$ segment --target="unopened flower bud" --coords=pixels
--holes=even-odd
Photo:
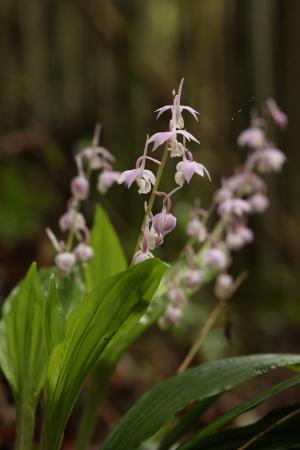
[[[84,229],[85,227],[85,221],[84,217],[81,213],[74,211],[76,210],[71,209],[61,216],[60,220],[59,221],[59,225],[62,231],[66,231],[71,229],[73,228],[79,230]]]
[[[192,289],[198,286],[202,283],[204,276],[204,275],[203,271],[194,269],[188,269],[185,276],[185,280],[188,287]]]
[[[233,279],[231,275],[223,273],[218,276],[216,281],[215,290],[215,294],[219,299],[223,299],[227,297],[231,290],[232,289]]]
[[[77,245],[78,246],[74,249],[74,253],[78,261],[83,263],[88,261],[93,257],[94,253],[93,248],[83,243],[81,243]]]
[[[187,235],[196,239],[200,242],[202,242],[206,239],[207,235],[207,231],[205,225],[200,221],[196,218],[193,218],[188,224],[186,228],[186,231]]]
[[[62,271],[66,273],[67,273],[71,270],[74,265],[76,261],[76,258],[74,254],[69,252],[64,252],[57,254],[55,258],[55,263],[58,268]]]
[[[90,187],[89,186],[89,182],[85,176],[81,175],[78,176],[72,180],[71,185],[71,190],[75,198],[79,200],[84,200],[88,198],[89,194]]]
[[[269,201],[266,195],[260,193],[256,193],[249,198],[248,201],[251,207],[251,212],[254,213],[262,213],[267,209],[269,205]]]
[[[98,180],[97,187],[98,191],[102,194],[106,194],[106,193],[111,186],[116,182],[117,182],[120,176],[120,172],[111,170],[105,170],[99,175]]]
[[[156,232],[160,235],[164,235],[169,233],[175,229],[177,220],[176,217],[172,214],[167,212],[165,208],[163,208],[162,212],[161,212],[157,214],[153,217],[153,225]]]
[[[168,290],[167,297],[170,303],[173,307],[181,307],[185,306],[186,302],[187,302],[186,297],[183,291],[178,287],[174,287]]]
[[[228,262],[226,253],[221,248],[213,247],[213,248],[205,250],[202,255],[202,263],[209,268],[217,270],[222,270],[227,266]]]
[[[166,310],[164,316],[164,320],[174,325],[181,319],[182,315],[182,310],[179,308],[169,305]]]

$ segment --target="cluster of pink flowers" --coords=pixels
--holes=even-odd
[[[120,184],[124,183],[129,189],[134,182],[138,185],[138,194],[147,194],[151,192],[150,201],[150,209],[146,203],[145,218],[143,222],[139,244],[133,258],[133,263],[138,263],[154,256],[152,251],[163,243],[165,235],[171,232],[176,227],[176,218],[171,212],[171,197],[178,189],[182,188],[185,182],[189,183],[195,173],[203,177],[205,174],[209,177],[207,169],[200,163],[194,161],[192,153],[187,149],[186,142],[192,141],[199,143],[198,141],[191,133],[184,129],[183,111],[187,111],[197,120],[197,111],[188,106],[181,105],[181,99],[183,83],[183,78],[179,86],[178,93],[174,92],[173,104],[164,106],[156,111],[158,113],[157,118],[167,111],[171,111],[171,118],[169,122],[169,131],[155,133],[152,137],[147,136],[143,154],[137,159],[135,168],[124,172],[120,175],[118,181]],[[159,171],[163,169],[162,164],[165,164],[166,158],[163,157],[161,161],[153,158],[147,155],[149,144],[153,144],[152,151],[156,151],[160,146],[165,145],[166,156],[170,155],[171,158],[181,158],[176,167],[175,181],[178,186],[169,193],[159,192],[157,191],[161,175]],[[151,199],[154,195],[163,196],[164,198],[162,209],[159,213],[153,215],[152,210],[153,201]],[[159,166],[156,177],[152,171],[145,168],[147,160],[153,162]]]
[[[107,191],[119,177],[120,173],[113,170],[112,165],[114,158],[110,152],[99,144],[100,126],[96,126],[94,138],[91,146],[81,150],[76,154],[75,159],[78,172],[75,178],[71,181],[70,188],[72,195],[68,202],[66,211],[59,220],[59,227],[61,231],[67,238],[59,240],[49,228],[46,230],[56,252],[55,263],[61,272],[66,274],[70,272],[77,263],[82,264],[87,263],[93,256],[93,250],[89,244],[89,237],[90,233],[83,215],[80,211],[81,204],[89,198],[90,192],[90,177],[93,171],[99,172],[98,177],[97,186],[99,193],[106,193]]]
[[[186,232],[190,239],[184,254],[184,260],[177,263],[179,267],[174,269],[169,281],[169,289],[167,293],[168,303],[166,311],[161,321],[162,325],[177,323],[180,318],[188,296],[208,281],[215,280],[215,294],[220,300],[228,297],[233,287],[234,279],[228,272],[233,252],[239,250],[254,240],[254,234],[248,224],[250,215],[262,213],[267,209],[269,202],[267,195],[267,186],[261,175],[271,172],[279,172],[287,158],[266,135],[267,119],[271,118],[276,126],[283,129],[287,124],[287,116],[279,108],[274,100],[269,99],[266,104],[266,118],[256,117],[252,118],[250,127],[240,134],[237,141],[239,146],[248,148],[249,152],[243,166],[238,169],[234,175],[227,179],[222,180],[221,188],[216,191],[212,207],[216,209],[219,220],[210,233],[206,225],[208,212],[199,208],[195,209],[187,226]]]

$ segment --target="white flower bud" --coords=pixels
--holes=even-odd
[[[228,274],[220,274],[217,278],[215,288],[215,295],[220,299],[224,299],[230,292],[232,288],[233,280],[232,276]]]
[[[63,252],[58,254],[57,254],[55,258],[55,263],[58,268],[62,271],[66,273],[68,273],[74,265],[76,261],[76,258],[74,254],[69,252]]]
[[[89,182],[83,175],[78,176],[72,180],[71,185],[71,190],[75,198],[79,200],[84,200],[88,198],[90,189]]]
[[[81,244],[78,244],[74,251],[74,253],[78,261],[83,262],[83,263],[88,261],[93,257],[94,253],[93,249],[89,246],[83,243],[79,243]]]

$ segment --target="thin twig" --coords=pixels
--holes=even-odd
[[[238,289],[247,276],[247,272],[242,272],[236,279],[230,291],[227,296],[219,300],[219,302],[214,307],[195,341],[177,371],[177,373],[181,373],[185,371],[192,361],[200,349],[203,342],[217,319],[226,306],[227,302],[234,294]]]
[[[274,423],[272,424],[264,430],[259,433],[252,438],[243,445],[236,450],[243,450],[247,449],[255,442],[263,436],[275,428],[288,420],[294,416],[300,413],[300,408],[297,408],[297,409],[290,413],[286,415]]]

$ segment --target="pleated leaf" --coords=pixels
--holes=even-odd
[[[106,346],[114,335],[129,317],[131,313],[135,314],[139,304],[141,314],[145,310],[158,287],[162,276],[166,270],[167,266],[156,259],[150,259],[106,280],[103,284],[92,291],[77,307],[66,321],[66,330],[64,340],[56,346],[50,358],[45,385],[45,393],[46,429],[43,440],[45,449],[58,449],[63,435],[63,431],[70,413],[79,393],[86,376],[93,370]]]
[[[145,394],[140,399],[121,420],[106,440],[101,448],[103,450],[114,450],[120,448],[124,450],[134,450],[144,441],[149,438],[179,411],[194,400],[200,401],[204,399],[224,392],[240,384],[272,369],[300,363],[300,355],[281,355],[267,354],[265,355],[254,355],[242,357],[229,358],[205,364],[191,369],[170,379],[161,382]]]
[[[126,269],[127,263],[118,237],[105,211],[98,205],[96,209],[95,216],[90,238],[90,244],[94,251],[94,256],[86,267],[85,272],[86,282],[88,292],[111,276]]]

